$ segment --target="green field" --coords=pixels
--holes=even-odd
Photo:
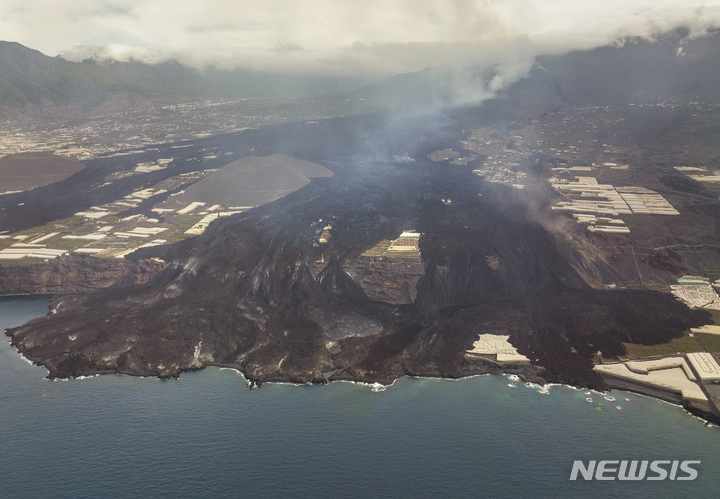
[[[720,335],[715,334],[701,333],[695,333],[695,336],[698,340],[705,348],[709,352],[715,352],[720,353]]]
[[[661,283],[648,283],[647,285],[646,283],[646,288],[651,290],[665,292],[670,292],[670,289],[668,285]]]
[[[370,257],[378,257],[383,256],[389,247],[392,243],[392,240],[385,239],[380,242],[372,248],[364,252],[361,256]]]
[[[675,339],[670,342],[654,345],[644,345],[629,343],[623,343],[628,354],[635,357],[649,357],[667,355],[671,355],[681,353],[700,352],[704,351],[702,345],[693,337],[689,336],[689,332],[685,332],[683,337]]]
[[[706,309],[705,310],[711,314],[711,318],[714,325],[720,325],[720,310]]]
[[[715,194],[719,194],[720,196],[720,183],[714,182],[701,182],[703,186],[706,190]]]

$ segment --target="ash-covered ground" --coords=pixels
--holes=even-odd
[[[149,282],[121,278],[115,285],[95,292],[55,297],[53,313],[9,332],[14,345],[26,356],[50,369],[50,378],[114,372],[168,377],[209,365],[235,366],[255,383],[271,380],[323,382],[336,379],[388,383],[402,375],[462,376],[488,372],[514,372],[526,378],[601,388],[604,382],[592,371],[592,354],[622,355],[624,342],[661,343],[681,335],[687,328],[709,322],[708,312],[691,310],[668,294],[626,284],[647,269],[657,282],[671,281],[673,272],[717,264],[717,253],[693,259],[660,248],[688,245],[698,234],[661,233],[659,220],[629,217],[630,235],[605,235],[587,230],[570,217],[549,209],[559,199],[546,180],[562,160],[552,151],[530,146],[527,129],[541,130],[525,117],[497,122],[497,113],[476,108],[449,115],[412,116],[404,119],[375,115],[287,125],[204,139],[174,152],[177,160],[165,170],[125,177],[106,185],[106,176],[139,162],[168,156],[162,147],[138,155],[93,159],[86,169],[62,183],[0,198],[5,231],[37,226],[150,185],[174,174],[221,166],[220,159],[204,163],[197,159],[209,148],[234,157],[282,154],[318,163],[333,172],[276,201],[214,222],[202,235],[175,244],[142,249],[129,257],[135,261],[160,257],[166,264]],[[363,255],[382,241],[395,239],[405,230],[418,230],[421,266],[377,264],[370,273]],[[465,353],[482,333],[505,334],[531,364],[504,364]],[[501,181],[491,182],[493,158],[472,142],[472,131],[490,128],[514,151],[521,151],[516,167],[499,171]],[[636,161],[629,173],[638,182],[685,183],[685,177],[664,164],[659,178],[652,163]],[[711,220],[718,212],[715,198],[696,195],[679,209],[701,211]],[[386,299],[371,284],[373,279],[403,283],[387,287]],[[318,225],[332,224],[325,242],[318,244]],[[633,248],[641,242],[649,258],[639,263]],[[714,229],[701,236],[714,242]],[[491,168],[483,177],[472,170]],[[681,190],[667,188],[680,200]],[[417,283],[408,295],[407,282]],[[150,203],[132,212],[151,209]]]

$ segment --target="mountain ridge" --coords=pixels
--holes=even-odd
[[[117,99],[118,94],[136,96],[142,106],[153,106],[174,99],[229,98],[295,98],[321,95],[348,98],[363,102],[358,111],[405,109],[434,109],[467,105],[494,98],[512,106],[550,109],[567,104],[626,103],[657,98],[701,99],[710,102],[718,101],[720,94],[720,77],[715,68],[720,67],[720,31],[690,39],[687,30],[676,30],[652,40],[630,39],[616,45],[586,50],[576,50],[557,55],[537,55],[526,70],[503,78],[502,64],[464,68],[436,66],[414,72],[394,75],[376,83],[318,76],[286,76],[241,69],[224,70],[214,67],[199,70],[173,60],[150,65],[137,60],[122,61],[87,58],[84,62],[71,62],[58,57],[53,58],[15,42],[0,42],[0,108],[31,111],[44,105],[67,106],[74,105],[89,109],[117,100],[119,104],[105,107],[132,106],[128,99]]]
[[[105,69],[86,64],[74,63],[58,58],[49,57],[36,50],[24,46],[16,42],[8,42],[0,41],[0,107],[22,107],[28,105],[42,105],[45,101],[57,105],[80,104],[91,107],[100,105],[110,99],[112,95],[124,93],[150,98],[168,98],[168,91],[159,86],[135,80]]]

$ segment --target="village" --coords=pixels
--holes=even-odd
[[[238,132],[270,125],[296,121],[312,121],[331,117],[338,106],[345,106],[344,102],[325,99],[269,99],[249,98],[217,99],[179,102],[148,109],[99,114],[80,121],[64,116],[43,116],[41,121],[26,117],[5,119],[0,122],[0,157],[27,152],[48,152],[74,159],[87,160],[99,156],[118,154],[125,155],[147,151],[160,144],[183,143],[190,144],[192,140],[220,134]]]

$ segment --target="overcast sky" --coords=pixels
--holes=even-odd
[[[464,66],[501,62],[509,74],[525,66],[535,54],[560,52],[603,45],[628,35],[650,36],[682,25],[698,31],[720,26],[720,0],[401,0],[1,0],[0,5],[0,37],[50,54],[78,60],[98,51],[121,59],[132,56],[150,61],[176,57],[198,66],[207,63],[263,69],[351,76],[385,76],[441,64]]]

